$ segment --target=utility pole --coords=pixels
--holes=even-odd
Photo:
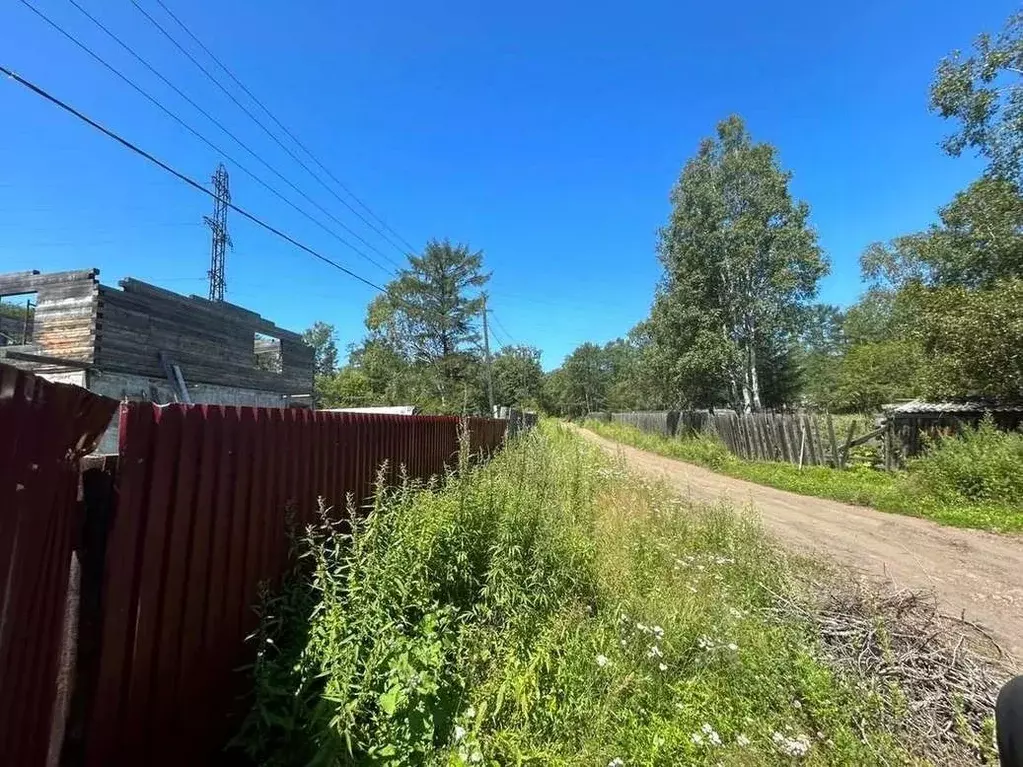
[[[490,352],[488,325],[487,294],[482,292],[483,335],[488,396],[490,410],[490,415],[493,416],[494,406],[494,397],[493,390],[491,357]]]
[[[214,210],[212,216],[204,216],[204,220],[211,230],[211,263],[209,273],[209,300],[223,302],[226,284],[225,273],[226,250],[228,246],[233,246],[227,227],[227,218],[228,204],[231,199],[228,172],[221,162],[212,178],[214,197]]]

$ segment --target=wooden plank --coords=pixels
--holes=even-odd
[[[818,418],[814,418],[812,423],[814,434],[814,440],[817,457],[818,465],[824,466],[827,465],[823,438],[822,437],[820,427],[820,423]]]
[[[853,437],[857,423],[855,417],[850,424],[848,429],[846,438],[841,453],[840,468],[845,469],[847,466],[849,453]]]
[[[835,431],[832,417],[829,411],[826,414],[826,422],[830,448],[831,452],[831,465],[836,468],[840,468],[840,461]]]
[[[32,292],[37,292],[44,287],[66,285],[70,283],[85,281],[94,281],[99,272],[97,269],[42,273],[35,271],[0,274],[0,295],[13,295]]]
[[[62,367],[69,367],[79,369],[89,369],[92,367],[89,363],[65,358],[60,358],[44,355],[40,355],[10,350],[0,347],[0,358],[5,358],[32,363]]]

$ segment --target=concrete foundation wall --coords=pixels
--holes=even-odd
[[[86,386],[92,392],[118,400],[149,401],[159,404],[167,404],[180,401],[167,380],[129,374],[90,370],[85,378]],[[283,408],[289,405],[288,395],[271,392],[207,384],[187,384],[189,395],[194,404],[204,404]],[[118,426],[116,417],[100,442],[97,453],[116,453],[118,442]]]

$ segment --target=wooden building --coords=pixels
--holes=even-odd
[[[119,399],[274,407],[311,406],[314,366],[314,350],[303,342],[301,335],[278,327],[256,313],[226,302],[213,302],[197,296],[185,296],[133,279],[124,279],[117,288],[100,284],[97,269],[43,274],[35,271],[0,275],[0,316],[8,315],[8,322],[0,331],[0,359],[53,380],[77,384],[94,392]]]
[[[915,400],[901,404],[884,406],[884,415],[886,426],[890,432],[893,450],[902,460],[922,454],[926,442],[924,434],[933,439],[945,435],[956,435],[968,428],[975,428],[982,419],[989,418],[998,429],[1008,431],[1019,430],[1023,424],[1023,403],[1015,403],[974,400],[932,402]]]

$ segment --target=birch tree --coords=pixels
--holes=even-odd
[[[784,351],[807,314],[804,310],[816,294],[818,281],[829,269],[809,220],[809,207],[789,194],[790,173],[780,168],[774,147],[764,143],[753,143],[740,117],[733,116],[718,124],[716,138],[703,140],[696,155],[687,162],[671,194],[672,213],[659,238],[659,255],[664,271],[651,319],[654,339],[669,360],[671,383],[679,389],[679,404],[726,399],[747,412],[762,407],[762,357],[767,350],[771,359],[785,359]]]

